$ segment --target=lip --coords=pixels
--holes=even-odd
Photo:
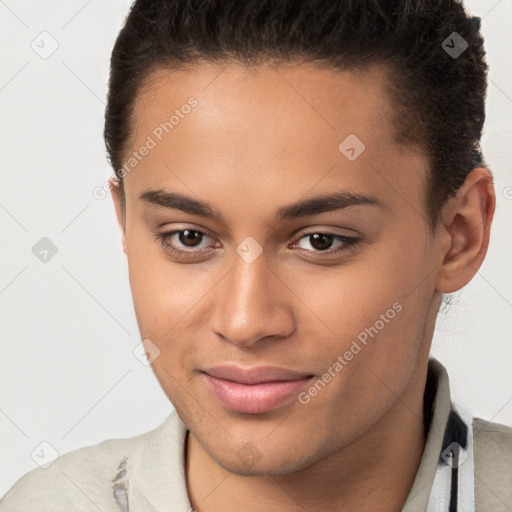
[[[226,408],[237,412],[255,414],[266,412],[288,403],[299,391],[309,383],[313,375],[304,373],[299,373],[288,369],[270,366],[247,368],[226,365],[211,368],[202,371],[209,389]]]

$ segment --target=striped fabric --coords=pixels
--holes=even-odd
[[[474,485],[474,469],[472,419],[466,412],[458,412],[452,403],[446,427],[436,472],[426,512],[475,512]]]

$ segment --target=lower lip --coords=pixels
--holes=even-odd
[[[269,382],[251,385],[247,385],[214,377],[204,373],[209,388],[221,403],[228,409],[241,413],[249,413],[253,414],[262,413],[272,410],[291,401],[294,396],[311,381],[311,377],[296,380],[275,382]]]

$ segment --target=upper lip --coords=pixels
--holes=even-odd
[[[303,379],[312,376],[311,374],[303,373],[288,369],[274,366],[263,366],[244,368],[234,365],[223,365],[213,367],[203,370],[207,374],[214,377],[249,385],[275,381],[287,381]]]

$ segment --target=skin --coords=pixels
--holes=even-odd
[[[262,65],[251,71],[235,63],[198,63],[186,71],[157,71],[136,99],[132,136],[126,156],[140,148],[155,128],[192,96],[199,102],[125,177],[126,209],[121,204],[119,188],[113,180],[111,192],[129,266],[129,277],[141,338],[150,340],[161,352],[151,365],[159,382],[190,431],[187,439],[186,478],[191,504],[199,512],[325,510],[393,512],[401,510],[412,485],[424,446],[422,411],[429,350],[442,294],[459,290],[473,278],[486,254],[495,201],[491,174],[486,168],[474,168],[457,194],[444,208],[441,225],[434,234],[429,227],[425,208],[427,161],[424,153],[395,144],[387,113],[393,108],[384,90],[385,73],[377,66],[364,72],[322,70],[310,64]],[[321,377],[351,346],[352,341],[398,301],[403,308],[307,405],[295,400],[268,413],[242,414],[225,409],[210,392],[199,369],[230,362],[242,366],[276,365]],[[376,197],[382,206],[363,205],[275,222],[276,210],[285,205],[342,189]],[[209,203],[223,215],[225,223],[139,200],[141,192],[157,189],[181,193]],[[154,236],[173,229],[198,229],[210,234],[190,244],[176,234],[168,242],[195,255],[190,258],[171,255]],[[332,255],[342,244],[333,237],[325,250],[306,234],[329,233],[360,237],[359,245]],[[351,162],[338,149],[338,145],[350,134],[356,134],[367,149]],[[250,235],[263,251],[252,263],[247,263],[235,250]],[[236,453],[246,444],[254,460],[242,460]]]

